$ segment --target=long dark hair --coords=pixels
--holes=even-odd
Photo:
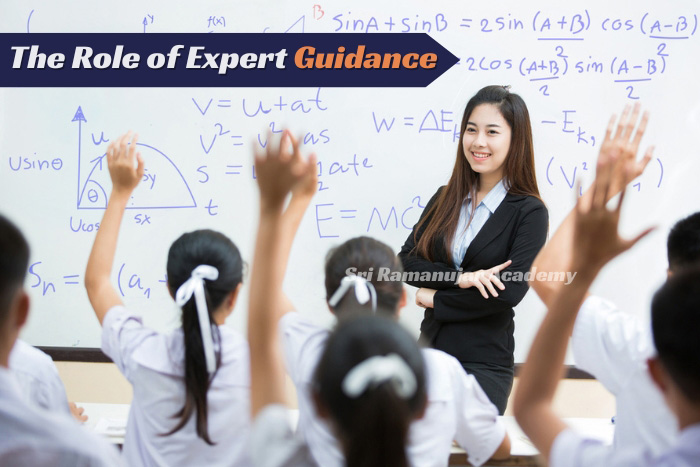
[[[168,284],[173,297],[181,285],[190,278],[193,270],[200,265],[211,265],[219,271],[218,279],[214,281],[205,280],[205,293],[210,322],[214,324],[214,312],[224,301],[227,296],[242,282],[243,270],[242,260],[238,249],[231,240],[221,233],[210,230],[200,230],[184,234],[173,243],[169,250],[167,266]],[[194,295],[182,308],[182,325],[185,347],[185,379],[186,395],[184,407],[173,416],[180,418],[177,424],[167,435],[173,434],[184,427],[192,415],[196,413],[196,432],[207,444],[214,445],[208,433],[207,394],[211,381],[206,364],[198,315]],[[220,364],[220,334],[217,326],[212,324],[212,331],[216,352],[217,370]]]
[[[328,413],[342,445],[347,467],[383,467],[388,466],[407,467],[408,463],[405,447],[411,422],[421,414],[427,402],[424,361],[415,339],[397,323],[387,318],[376,316],[356,316],[350,319],[342,319],[329,338],[314,375],[314,388],[316,399]],[[355,366],[373,356],[396,354],[404,360],[416,378],[417,387],[415,393],[407,399],[401,398],[389,382],[371,385],[358,397],[348,397],[342,387],[345,377]]]
[[[416,233],[424,227],[421,238],[417,239],[416,254],[432,261],[436,260],[431,252],[439,238],[443,238],[443,244],[438,246],[445,258],[449,258],[448,249],[452,242],[457,225],[463,200],[470,194],[474,200],[478,188],[479,174],[473,170],[466,159],[463,144],[463,137],[469,118],[476,107],[483,104],[495,104],[511,129],[511,143],[504,164],[503,176],[510,194],[533,196],[540,199],[536,178],[532,132],[528,109],[520,95],[509,92],[505,86],[486,86],[479,91],[468,102],[463,115],[455,164],[449,182],[429,211],[419,223]]]
[[[329,300],[338,289],[343,278],[347,276],[349,268],[354,268],[355,274],[371,274],[371,279],[367,280],[374,286],[377,293],[377,304],[379,309],[395,315],[402,293],[403,284],[401,280],[383,280],[386,276],[396,272],[401,273],[403,269],[400,261],[393,250],[387,245],[370,237],[360,236],[349,240],[328,252],[325,265],[325,277],[326,299]],[[351,306],[355,311],[372,311],[369,304],[363,306],[357,303],[354,293],[347,293],[333,310],[338,315]]]

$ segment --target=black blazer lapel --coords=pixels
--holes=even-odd
[[[473,260],[475,256],[495,239],[505,228],[517,210],[512,201],[520,200],[524,196],[507,194],[503,201],[492,215],[487,221],[471,243],[466,252],[461,265],[462,269],[467,264]]]

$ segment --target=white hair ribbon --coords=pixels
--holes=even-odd
[[[334,308],[351,288],[354,287],[355,295],[358,302],[363,305],[371,300],[372,310],[376,312],[377,302],[376,290],[373,284],[362,277],[355,275],[348,275],[342,279],[339,287],[331,297],[328,302],[331,307]]]
[[[397,395],[405,400],[415,395],[417,384],[416,377],[406,362],[397,353],[384,356],[379,355],[368,358],[351,369],[344,378],[342,385],[343,393],[352,398],[356,398],[363,394],[369,387],[374,387],[385,382],[389,381]]]
[[[191,272],[191,277],[178,288],[175,299],[178,306],[183,307],[190,299],[194,294],[199,321],[207,369],[208,373],[213,373],[216,369],[216,362],[211,327],[204,289],[204,279],[215,281],[218,277],[218,271],[215,267],[208,265],[199,265]]]

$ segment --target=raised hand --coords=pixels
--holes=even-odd
[[[642,160],[637,160],[637,153],[649,119],[649,112],[645,111],[639,121],[640,106],[637,102],[631,110],[628,104],[624,109],[616,127],[615,123],[617,119],[616,115],[612,116],[608,124],[604,140],[599,153],[598,166],[613,162],[610,186],[608,192],[608,200],[618,193],[629,183],[643,173],[653,155],[654,146],[648,147]]]
[[[113,186],[113,193],[121,193],[130,194],[143,177],[144,169],[144,163],[140,153],[136,153],[136,144],[139,137],[130,131],[116,140],[110,143],[106,155],[108,167]]]
[[[256,176],[261,196],[261,203],[266,203],[273,206],[281,206],[288,194],[295,190],[307,191],[310,178],[315,180],[316,168],[316,160],[315,155],[311,155],[308,160],[304,160],[300,153],[298,141],[293,138],[288,130],[284,130],[278,146],[269,142],[265,152],[255,150],[255,162]],[[292,141],[292,154],[288,148],[288,141]],[[268,132],[268,141],[271,141],[271,134]]]
[[[500,290],[505,290],[505,286],[499,279],[498,274],[513,262],[509,259],[508,261],[488,269],[462,273],[459,279],[459,288],[465,288],[476,287],[484,298],[488,300],[489,296],[487,290],[490,292],[493,297],[498,297],[498,293],[494,287],[495,284]]]
[[[606,207],[606,203],[614,194],[617,162],[614,157],[598,163],[596,178],[593,185],[590,203],[584,203],[580,198],[575,208],[574,235],[572,264],[573,270],[579,272],[586,271],[595,274],[608,262],[633,246],[642,238],[654,229],[648,228],[632,239],[624,239],[619,236],[618,229],[621,208],[624,200],[626,189],[622,188],[621,196],[614,209],[610,210]]]

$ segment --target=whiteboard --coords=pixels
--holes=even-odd
[[[233,238],[248,262],[252,260],[258,201],[252,169],[252,148],[264,142],[266,128],[290,127],[304,136],[305,150],[319,154],[321,188],[301,226],[284,287],[301,312],[324,325],[332,322],[324,301],[322,266],[326,250],[355,235],[371,235],[399,250],[428,199],[448,178],[454,162],[461,113],[468,99],[485,84],[509,84],[528,104],[533,124],[537,178],[550,215],[552,233],[575,202],[574,178],[584,176],[584,189],[592,179],[594,163],[609,115],[637,99],[653,112],[644,145],[656,144],[655,159],[629,192],[623,229],[630,234],[652,223],[661,227],[638,247],[609,266],[595,284],[593,291],[614,300],[622,308],[646,317],[651,294],[665,278],[665,237],[675,220],[700,209],[700,151],[695,141],[700,125],[700,51],[697,28],[699,9],[697,1],[636,1],[633,9],[610,1],[566,5],[559,1],[434,2],[222,2],[122,1],[98,7],[91,1],[5,0],[0,17],[0,32],[142,32],[145,39],[158,32],[306,32],[427,32],[461,61],[426,88],[341,89],[333,88],[240,89],[232,88],[76,88],[0,89],[0,210],[23,229],[32,247],[31,267],[26,284],[32,299],[31,316],[22,336],[33,345],[99,347],[101,333],[83,288],[85,265],[110,187],[108,174],[98,161],[109,141],[129,129],[137,131],[149,176],[124,219],[112,277],[129,307],[144,314],[146,323],[164,331],[178,325],[179,314],[164,285],[167,248],[184,231],[211,227]],[[531,291],[516,309],[516,362],[522,362],[545,309]],[[245,290],[228,324],[245,331],[247,294]],[[402,321],[417,334],[423,311],[412,304],[403,311]],[[407,286],[411,303],[415,290]]]

